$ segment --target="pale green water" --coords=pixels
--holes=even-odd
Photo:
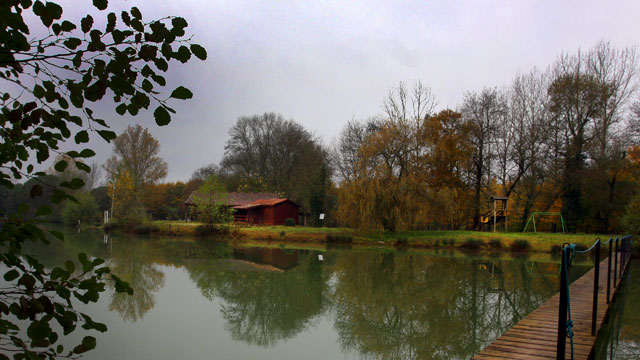
[[[114,294],[112,288],[103,294],[99,303],[80,308],[96,320],[108,324],[108,333],[92,333],[98,340],[98,347],[85,357],[89,359],[400,359],[466,359],[484,347],[557,291],[558,264],[551,262],[531,262],[525,258],[506,260],[445,252],[435,256],[384,250],[330,249],[323,252],[258,248],[246,249],[204,240],[121,237],[105,237],[101,234],[85,232],[80,234],[68,233],[66,242],[45,248],[33,248],[48,266],[56,266],[80,252],[107,259],[114,272],[130,283],[134,289],[134,296]],[[627,349],[638,344],[636,323],[629,325],[623,342]],[[572,277],[579,277],[588,267],[584,265],[573,267]],[[620,323],[622,329],[627,318],[624,314]],[[78,341],[83,334],[77,333],[72,340]]]

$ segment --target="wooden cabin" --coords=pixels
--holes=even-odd
[[[297,226],[299,219],[299,212],[300,206],[288,199],[264,199],[262,200],[258,200],[246,205],[234,207],[235,212],[235,216],[239,217],[246,216],[246,222],[250,224],[275,225],[284,225],[285,219],[293,218]]]
[[[296,226],[299,222],[300,206],[289,199],[281,198],[275,193],[247,193],[229,192],[224,201],[225,205],[233,209],[234,218],[234,222],[243,223],[265,225],[284,225],[285,219],[290,218],[294,219]],[[192,194],[185,202],[186,205],[193,206]]]

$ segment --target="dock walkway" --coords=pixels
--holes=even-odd
[[[559,301],[560,293],[552,297],[472,358],[477,360],[492,359],[500,360],[509,359],[518,359],[522,360],[533,359],[556,358],[557,344]],[[600,264],[596,336],[591,335],[593,297],[594,293],[594,275],[595,267],[570,285],[570,304],[573,323],[574,341],[574,359],[587,359],[592,351],[599,331],[605,318],[609,305],[606,298],[607,290],[608,259],[604,259]],[[619,276],[615,285],[612,273],[611,284],[611,298],[613,298],[621,280]],[[567,338],[566,349],[566,359],[571,359],[571,345]],[[625,262],[622,274],[626,271],[629,262]],[[620,264],[621,253],[618,253],[618,264]]]

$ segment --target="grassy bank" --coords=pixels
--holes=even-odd
[[[386,232],[374,234],[361,234],[350,228],[321,228],[298,226],[293,227],[281,226],[230,226],[230,233],[236,238],[254,243],[266,242],[299,242],[320,244],[327,243],[348,243],[362,245],[373,245],[418,248],[451,249],[508,250],[522,252],[526,251],[549,252],[556,251],[564,243],[573,243],[583,247],[588,247],[599,237],[604,240],[609,238],[603,235],[593,234],[512,233],[499,233],[456,230],[448,231],[412,231],[392,233]],[[198,231],[202,224],[195,222],[163,221],[156,221],[152,223],[153,228],[152,233],[170,236],[196,236],[203,235]]]

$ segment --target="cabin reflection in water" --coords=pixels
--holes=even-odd
[[[290,270],[298,266],[298,250],[288,250],[269,248],[233,248],[233,258],[242,261],[247,264],[258,270],[278,272],[282,272]]]

